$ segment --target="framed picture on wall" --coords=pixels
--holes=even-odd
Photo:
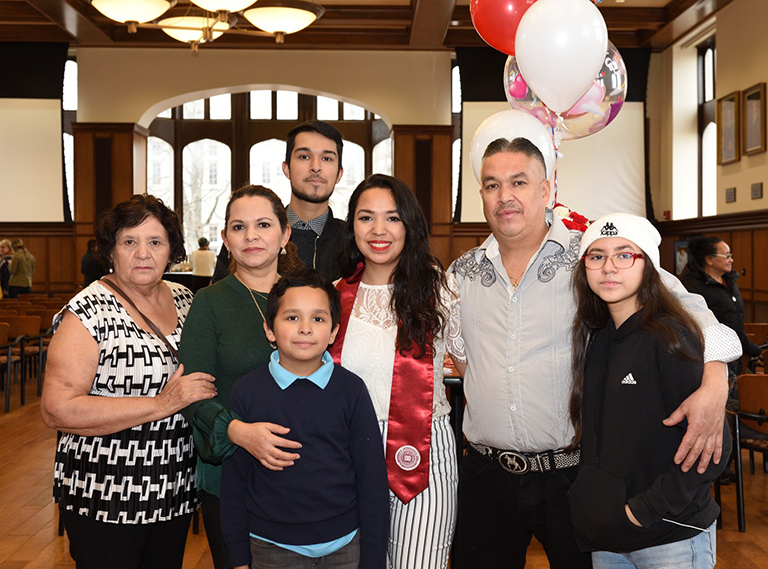
[[[674,241],[675,261],[675,275],[679,277],[686,265],[688,260],[687,241]]]
[[[762,82],[757,84],[742,92],[742,146],[744,155],[758,154],[766,151],[766,121],[765,104],[766,83]]]
[[[722,165],[733,163],[740,160],[740,122],[739,118],[740,98],[740,92],[736,91],[717,100],[717,141],[718,163]]]

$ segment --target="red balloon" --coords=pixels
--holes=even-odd
[[[520,20],[527,10],[537,0],[470,0],[470,9],[472,22],[476,30],[483,40],[496,50],[514,56],[515,38]]]

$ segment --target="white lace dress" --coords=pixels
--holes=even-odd
[[[434,341],[434,376],[433,421],[430,455],[429,487],[405,505],[390,491],[390,535],[388,555],[389,567],[397,569],[425,569],[446,567],[455,526],[457,485],[458,481],[455,440],[448,418],[450,410],[443,383],[443,361],[448,333],[437,335]],[[384,443],[386,438],[397,330],[395,315],[390,306],[393,285],[369,285],[360,283],[342,348],[341,365],[362,377],[367,386],[380,424]],[[446,292],[444,300],[448,313],[456,311],[450,311],[450,300],[453,296]]]

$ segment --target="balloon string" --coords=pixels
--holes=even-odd
[[[557,170],[559,159],[559,152],[560,136],[557,135],[557,130],[556,123],[561,123],[563,120],[559,113],[557,113],[556,118],[551,115],[550,125],[552,137],[552,142],[554,150],[554,175],[553,179],[554,189],[554,203],[558,203],[558,174]]]

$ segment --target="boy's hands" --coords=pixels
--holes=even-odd
[[[266,468],[277,471],[283,470],[284,467],[292,466],[295,460],[300,459],[300,454],[283,451],[280,447],[291,449],[299,449],[303,446],[297,442],[278,436],[288,434],[291,429],[272,423],[245,423],[236,419],[229,424],[228,435],[231,441],[247,451],[258,460]]]

